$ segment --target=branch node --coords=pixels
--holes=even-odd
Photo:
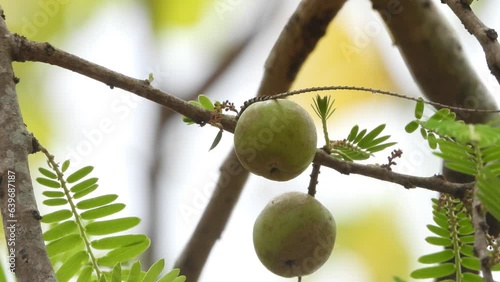
[[[490,28],[491,29],[486,30],[485,32],[488,38],[493,41],[497,40],[498,36],[498,34],[495,30]]]

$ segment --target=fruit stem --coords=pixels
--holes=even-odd
[[[312,166],[313,168],[311,173],[310,176],[311,177],[308,189],[308,194],[314,197],[316,193],[316,186],[318,183],[318,178],[320,171],[320,169],[321,165],[317,164],[313,164]]]

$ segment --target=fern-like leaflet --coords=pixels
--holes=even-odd
[[[371,157],[375,153],[385,149],[396,144],[396,142],[391,142],[383,143],[390,138],[391,135],[379,136],[385,128],[385,124],[382,124],[368,132],[367,129],[359,130],[359,126],[355,125],[351,130],[347,138],[342,140],[334,141],[330,141],[331,145],[331,157],[340,158],[348,161],[361,160],[365,160]]]
[[[485,124],[466,124],[462,121],[456,121],[456,115],[448,109],[441,109],[426,120],[417,119],[409,123],[406,127],[406,131],[411,133],[420,127],[422,136],[428,141],[429,145],[432,149],[440,149],[433,153],[445,161],[444,165],[453,170],[476,177],[476,184],[475,195],[481,200],[487,211],[491,213],[497,220],[500,220],[500,182],[500,128]]]
[[[422,120],[423,112],[423,102],[419,101],[415,110],[415,119],[406,125],[405,130],[410,133],[416,131],[420,126],[420,132],[423,138],[427,140],[430,148],[436,150],[434,154],[444,160],[444,165],[450,169],[473,176],[476,180],[474,190],[463,198],[467,201],[472,202],[473,196],[477,197],[486,210],[492,214],[496,219],[500,220],[500,144],[500,129],[487,124],[466,124],[462,121],[457,121],[454,113],[445,108],[438,111],[427,119]],[[464,270],[482,271],[481,263],[474,253],[474,230],[471,217],[460,201],[452,199],[448,195],[443,195],[444,199],[439,205],[434,204],[434,220],[438,226],[432,225],[428,226],[429,230],[439,236],[426,238],[428,243],[447,247],[444,251],[421,257],[419,261],[423,263],[436,263],[437,265],[417,270],[412,273],[413,278],[432,278],[443,277],[451,275],[455,276],[455,281],[484,281],[481,277],[473,272]],[[487,254],[489,262],[485,269],[500,270],[499,249],[487,233],[485,238],[480,239],[487,240],[490,247]]]
[[[140,262],[136,261],[131,267],[126,267],[127,263],[145,251],[150,246],[150,239],[144,234],[134,234],[116,235],[116,233],[128,230],[138,225],[141,220],[137,217],[125,217],[103,220],[102,218],[118,213],[124,209],[126,205],[115,202],[119,195],[111,194],[96,196],[90,196],[98,187],[98,179],[88,177],[93,170],[93,166],[87,166],[77,170],[65,178],[64,174],[70,166],[70,160],[65,161],[60,168],[53,158],[43,147],[42,151],[47,155],[49,168],[38,168],[43,177],[38,177],[36,181],[47,188],[42,194],[48,199],[43,201],[43,205],[59,207],[56,211],[44,215],[41,221],[51,226],[43,234],[48,254],[55,269],[58,281],[68,281],[77,275],[77,281],[140,281],[185,282],[186,276],[179,276],[179,270],[174,269],[162,277],[158,278],[164,267],[164,260],[159,260],[146,272],[141,270]]]
[[[433,198],[433,213],[434,225],[427,225],[427,228],[434,234],[425,239],[430,244],[445,247],[445,250],[423,256],[419,258],[419,262],[425,264],[431,264],[432,266],[421,268],[416,270],[411,273],[411,277],[417,279],[436,278],[453,276],[456,279],[448,281],[460,281],[467,282],[482,281],[481,277],[469,270],[479,271],[481,270],[479,259],[473,255],[474,232],[469,213],[462,202],[447,195],[443,195],[439,200]]]

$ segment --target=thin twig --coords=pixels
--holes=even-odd
[[[398,184],[408,189],[420,187],[430,190],[449,194],[455,197],[461,197],[465,191],[473,188],[475,183],[468,183],[464,184],[460,183],[453,183],[446,180],[442,177],[437,176],[427,177],[420,177],[402,174],[387,170],[386,168],[376,165],[365,165],[333,158],[321,149],[318,149],[315,157],[313,161],[316,164],[331,168],[343,174],[357,174],[381,180]]]
[[[247,100],[242,107],[239,113],[240,116],[244,110],[249,106],[254,103],[258,101],[264,101],[272,99],[277,99],[300,94],[313,92],[328,91],[336,91],[343,90],[356,91],[369,92],[373,94],[379,94],[398,98],[417,102],[422,101],[423,103],[435,106],[439,108],[447,108],[459,112],[489,113],[500,113],[500,110],[494,109],[481,109],[467,108],[448,105],[442,103],[424,100],[418,97],[412,97],[404,95],[394,92],[365,87],[351,86],[320,86],[318,87],[313,87],[295,90],[272,95],[261,97],[257,97]]]
[[[461,21],[467,31],[475,37],[480,44],[485,54],[487,64],[491,72],[496,78],[500,84],[500,45],[498,41],[498,33],[493,29],[486,26],[476,15],[467,2],[467,0],[444,0],[444,1]]]

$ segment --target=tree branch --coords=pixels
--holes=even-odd
[[[444,1],[461,21],[467,31],[475,37],[482,47],[486,57],[487,64],[491,72],[500,84],[500,45],[498,41],[498,35],[496,31],[486,26],[475,14],[466,0],[446,0]]]
[[[485,214],[484,210],[481,203],[478,198],[474,194],[472,205],[472,222],[475,230],[474,235],[474,251],[475,255],[479,258],[481,266],[482,275],[485,282],[494,282],[490,265],[490,257],[487,249],[488,247],[488,242],[486,237],[488,233],[488,225],[486,221]],[[475,191],[477,188],[475,186]]]
[[[328,24],[344,4],[345,0],[326,1],[320,0],[303,0],[286,25],[272,49],[266,63],[266,68],[257,96],[263,96],[283,92],[289,89],[305,59],[312,51],[325,32]],[[176,264],[191,281],[197,281],[208,256],[215,242],[219,238],[238,199],[249,173],[243,168],[233,150],[232,150],[222,166],[221,173],[218,183],[226,183],[221,186],[217,185],[217,189],[211,199],[195,231]],[[228,176],[224,171],[226,167],[231,167],[233,163],[241,173]],[[205,236],[208,231],[211,236]],[[233,201],[228,202],[228,198]],[[217,212],[212,212],[215,208]],[[214,222],[217,224],[209,224]]]
[[[426,97],[432,101],[448,105],[479,109],[495,109],[495,103],[487,90],[468,61],[458,40],[456,34],[436,8],[434,1],[424,0],[405,1],[395,6],[393,0],[372,0],[373,8],[379,12],[392,35],[395,44],[399,49],[404,60],[415,80]],[[462,120],[471,123],[484,123],[499,116],[496,114],[476,113],[472,112],[466,113],[457,113]]]
[[[36,150],[32,144],[32,137],[28,132],[23,122],[15,87],[18,80],[14,75],[12,64],[12,35],[6,26],[3,10],[0,6],[0,57],[0,190],[0,198],[1,212],[9,259],[10,271],[16,274],[18,281],[56,281],[54,272],[46,251],[39,220],[40,216],[37,207],[29,170],[28,155]]]
[[[169,94],[153,88],[144,81],[128,77],[105,68],[91,63],[72,55],[51,47],[54,51],[52,55],[45,60],[69,69],[73,70],[77,69],[79,73],[85,74],[90,73],[99,81],[108,84],[112,81],[115,86],[139,95],[164,106],[174,111],[185,115],[193,119],[202,122],[208,122],[210,119],[210,111],[199,108]],[[429,190],[447,193],[456,196],[473,187],[471,183],[463,184],[448,182],[438,177],[417,177],[395,173],[379,166],[371,165],[364,165],[340,160],[330,157],[327,153],[320,149],[318,149],[313,163],[332,168],[344,174],[359,174],[374,178],[399,184],[406,188],[422,187]],[[45,57],[34,53],[38,52],[45,53],[44,49],[47,43],[36,43],[27,41],[27,45],[37,47],[31,49],[31,58]],[[223,115],[222,121],[225,130],[232,133],[235,127],[236,121],[235,117],[231,116]],[[77,68],[71,67],[80,65],[89,65]],[[62,58],[52,59],[52,57],[62,56]]]
[[[464,184],[449,182],[440,176],[424,177],[419,177],[397,173],[380,166],[374,165],[365,165],[333,158],[321,149],[318,149],[315,157],[313,161],[316,164],[331,168],[343,174],[357,174],[381,180],[398,184],[408,189],[419,187],[438,192],[446,193],[456,197],[462,197],[465,191],[474,187],[474,182]]]

